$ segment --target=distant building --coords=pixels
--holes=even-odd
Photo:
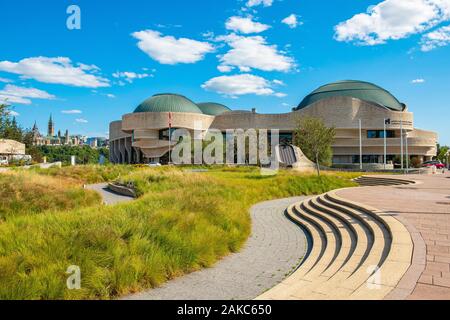
[[[55,128],[54,123],[52,119],[52,115],[50,115],[50,118],[48,124],[48,129],[47,136],[50,137],[54,137],[55,135]]]
[[[87,144],[93,148],[97,148],[98,144],[98,142],[97,138],[88,138],[87,143]]]
[[[62,135],[61,130],[58,130],[58,134],[55,136],[55,123],[52,116],[51,114],[48,122],[47,135],[43,136],[39,131],[37,124],[35,123],[32,130],[33,139],[33,145],[38,146],[46,145],[49,146],[75,146],[84,144],[83,140],[78,135],[74,136],[70,136],[68,131],[66,128],[64,136]]]
[[[0,164],[6,164],[6,165],[12,161],[31,161],[31,156],[25,155],[25,144],[19,142],[14,140],[0,139]]]
[[[107,138],[101,137],[88,137],[85,143],[93,148],[108,147],[108,145],[109,143]]]

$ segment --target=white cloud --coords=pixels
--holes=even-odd
[[[87,120],[82,118],[79,118],[75,120],[77,123],[85,124],[89,122]]]
[[[275,85],[285,85],[283,81],[276,79],[272,81]]]
[[[436,48],[446,46],[450,44],[450,24],[449,26],[445,26],[424,35],[422,38],[420,43],[422,51],[427,52],[432,50]]]
[[[7,112],[9,113],[8,114],[11,116],[16,117],[21,115],[17,112],[12,110]]]
[[[181,38],[177,39],[172,36],[163,36],[160,32],[152,30],[143,30],[145,31],[134,32],[132,36],[139,40],[138,47],[152,58],[162,64],[174,65],[180,63],[194,63],[204,59],[205,55],[215,50],[211,44],[207,42],[202,42],[186,38]]]
[[[55,99],[54,95],[50,94],[45,91],[34,88],[21,87],[9,84],[4,87],[4,89],[0,91],[0,101],[6,101],[11,103],[24,104],[30,104],[32,103],[31,99],[45,99],[50,100]]]
[[[113,73],[113,77],[119,79],[121,78],[130,83],[134,83],[132,82],[136,79],[142,79],[153,76],[151,74],[145,73],[140,74],[133,72],[115,72],[117,73]]]
[[[273,0],[248,0],[246,4],[247,7],[253,7],[257,6],[262,5],[265,7],[269,7],[273,4]]]
[[[251,16],[247,17],[231,16],[226,22],[226,29],[229,30],[246,34],[255,33],[259,33],[265,31],[271,27],[268,25],[253,21],[253,18]]]
[[[419,78],[417,79],[415,79],[411,81],[411,83],[416,84],[420,84],[425,83],[425,79]]]
[[[98,72],[101,70],[98,66],[94,65],[89,65],[81,63],[76,64],[83,70],[89,71]]]
[[[113,94],[106,94],[107,97],[113,99],[117,97]]]
[[[416,33],[420,33],[433,27],[446,20],[450,19],[450,0],[386,0],[376,5],[368,8],[367,13],[361,13],[354,16],[350,19],[341,23],[335,27],[335,36],[336,40],[349,42],[353,41],[362,45],[371,45],[382,44],[389,40],[396,40],[404,38]]]
[[[3,78],[0,77],[0,82],[7,83],[9,83],[13,82],[13,81],[9,79]]]
[[[245,37],[232,34],[227,36],[218,37],[217,40],[226,42],[232,49],[220,57],[221,66],[226,66],[231,67],[236,66],[243,72],[248,72],[252,69],[259,69],[265,71],[280,71],[287,72],[296,66],[293,58],[287,56],[278,50],[276,45],[268,45],[264,37],[259,36]]]
[[[34,57],[24,59],[18,62],[0,61],[0,71],[3,71],[21,75],[21,78],[26,79],[33,79],[41,82],[48,83],[69,85],[79,87],[87,87],[91,88],[104,87],[109,87],[109,80],[89,73],[90,71],[95,73],[98,71],[98,67],[78,64],[78,66],[74,66],[69,58],[65,57],[47,58],[49,57]]]
[[[71,110],[65,110],[61,111],[61,113],[66,114],[82,114],[82,111],[80,110],[75,109]]]
[[[216,92],[225,95],[233,97],[250,94],[269,96],[278,96],[276,97],[286,96],[282,93],[278,93],[273,90],[271,86],[271,82],[261,77],[249,74],[239,74],[241,75],[225,76],[221,76],[210,79],[202,85],[203,89]]]
[[[282,20],[282,24],[283,23],[287,25],[291,28],[295,28],[300,25],[302,24],[298,19],[297,15],[293,14],[290,15]]]
[[[233,69],[233,67],[224,65],[220,65],[217,68],[220,72],[224,73],[231,72]]]

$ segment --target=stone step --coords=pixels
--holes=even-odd
[[[411,265],[413,250],[413,244],[411,236],[405,226],[391,215],[380,211],[374,208],[344,199],[338,196],[336,190],[327,194],[327,197],[333,201],[342,205],[362,212],[370,216],[379,222],[379,223],[388,234],[384,233],[384,237],[390,241],[390,245],[385,250],[383,259],[379,262],[378,269],[375,274],[371,276],[370,283],[363,283],[350,297],[350,299],[382,299],[391,291],[395,288]],[[371,264],[365,264],[370,268]]]
[[[313,277],[308,277],[309,283],[304,283],[300,286],[294,284],[284,293],[290,296],[290,298],[301,299],[310,299],[317,294],[320,296],[322,294],[316,290],[321,285],[337,275],[342,268],[350,259],[355,250],[357,237],[354,233],[353,228],[343,220],[337,218],[314,209],[311,203],[314,199],[310,201],[303,202],[302,205],[294,207],[299,215],[304,215],[309,214],[325,222],[331,226],[339,236],[340,240],[340,244],[337,248],[338,250],[333,258],[329,259],[330,262],[326,270],[319,270],[322,272],[312,272]]]
[[[291,206],[287,210],[287,215],[294,221],[304,228],[310,236],[310,252],[300,267],[289,277],[279,285],[262,295],[257,299],[382,299],[394,289],[410,266],[413,252],[413,246],[410,234],[404,226],[391,215],[383,213],[376,209],[339,197],[336,192],[331,192]]]
[[[402,179],[398,178],[390,178],[371,176],[362,176],[352,180],[363,186],[387,186],[404,185],[415,184],[415,182],[410,180]]]

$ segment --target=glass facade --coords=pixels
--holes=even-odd
[[[384,138],[384,130],[368,130],[367,133],[367,138],[370,139],[380,138]],[[391,130],[387,130],[386,133],[386,137],[389,138],[396,138],[395,131]]]
[[[169,129],[160,130],[159,133],[159,140],[169,141],[170,139],[170,135],[171,133],[172,135],[174,131],[178,129],[176,128],[172,128],[170,129],[170,133],[169,135]]]

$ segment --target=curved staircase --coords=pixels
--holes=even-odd
[[[337,300],[356,299],[383,299],[393,290],[408,270],[411,264],[413,252],[413,242],[409,233],[405,226],[390,215],[382,213],[376,209],[343,199],[334,192],[330,192],[291,206],[287,210],[288,217],[303,228],[309,236],[309,245],[310,251],[300,267],[288,278],[279,285],[263,294],[257,299],[283,299],[318,300],[329,299]]]
[[[388,178],[380,176],[362,176],[352,180],[357,183],[361,186],[387,186],[406,185],[415,184],[416,182],[411,180],[407,180],[398,178]]]

